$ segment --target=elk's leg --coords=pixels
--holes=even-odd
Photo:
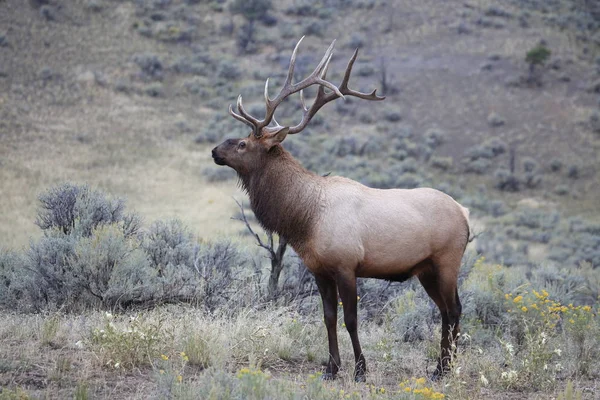
[[[338,276],[337,281],[340,297],[343,303],[344,317],[344,322],[351,338],[355,359],[355,367],[354,378],[356,382],[364,382],[366,379],[366,362],[360,346],[358,335],[357,304],[357,299],[356,276]]]
[[[334,380],[341,364],[337,336],[337,288],[335,280],[323,276],[315,275],[316,282],[322,299],[324,316],[324,320],[326,327],[328,336],[329,354],[329,358],[325,374],[323,378],[327,380]]]
[[[419,279],[428,294],[438,307],[440,311],[442,319],[442,334],[440,346],[441,352],[436,369],[432,377],[435,381],[449,371],[449,365],[456,353],[456,347],[454,341],[458,338],[459,330],[459,320],[462,309],[458,295],[457,288],[457,274],[452,270],[443,270],[436,265],[431,264],[431,268],[425,270],[419,275]]]

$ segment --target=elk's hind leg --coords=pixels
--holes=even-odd
[[[322,299],[324,316],[324,320],[326,327],[328,336],[329,356],[325,374],[323,378],[327,380],[334,380],[341,364],[337,336],[337,288],[336,283],[333,279],[315,274],[316,282]]]
[[[438,379],[449,371],[449,365],[456,353],[456,348],[454,341],[458,338],[459,332],[459,321],[462,309],[457,290],[458,269],[460,266],[460,260],[458,260],[458,265],[454,265],[440,264],[432,262],[429,268],[425,268],[418,276],[421,283],[430,297],[438,307],[440,311],[442,320],[442,335],[440,344],[441,352],[436,369],[431,379]]]

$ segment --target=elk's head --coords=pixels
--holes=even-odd
[[[277,153],[274,149],[285,139],[288,134],[295,134],[301,132],[320,108],[327,103],[340,97],[353,96],[368,100],[382,100],[386,97],[377,97],[375,89],[370,93],[363,93],[348,88],[348,83],[353,65],[358,53],[358,48],[354,53],[348,64],[341,84],[336,86],[325,79],[332,55],[335,42],[334,40],[315,69],[309,76],[297,83],[292,83],[298,48],[304,37],[297,42],[292,54],[286,80],[278,95],[274,99],[269,98],[268,79],[265,84],[264,94],[266,105],[266,113],[264,119],[260,120],[250,115],[243,107],[241,95],[237,99],[237,114],[229,105],[229,112],[233,117],[249,126],[252,130],[248,137],[244,138],[227,140],[213,149],[212,154],[215,163],[219,165],[226,165],[234,169],[239,174],[246,174],[263,168],[266,160]],[[299,91],[303,110],[302,120],[296,126],[281,126],[274,118],[275,109],[285,98]],[[317,95],[312,105],[307,107],[304,100],[303,89],[313,85],[318,85]]]

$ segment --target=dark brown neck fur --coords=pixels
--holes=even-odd
[[[317,219],[321,204],[321,191],[323,178],[307,170],[295,159],[278,144],[270,150],[253,170],[246,173],[239,173],[242,185],[249,195],[252,208],[258,220],[265,229],[278,234],[286,239],[297,251],[307,243]]]

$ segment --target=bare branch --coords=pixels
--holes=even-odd
[[[255,233],[250,224],[246,216],[245,211],[243,207],[243,204],[239,202],[234,197],[234,200],[240,209],[242,217],[243,218],[231,217],[232,219],[241,221],[245,223],[247,229],[250,233],[256,240],[259,246],[269,251],[270,257],[272,260],[275,255],[273,251],[272,240],[272,235],[270,236],[269,241],[269,245],[265,244],[257,233]]]

